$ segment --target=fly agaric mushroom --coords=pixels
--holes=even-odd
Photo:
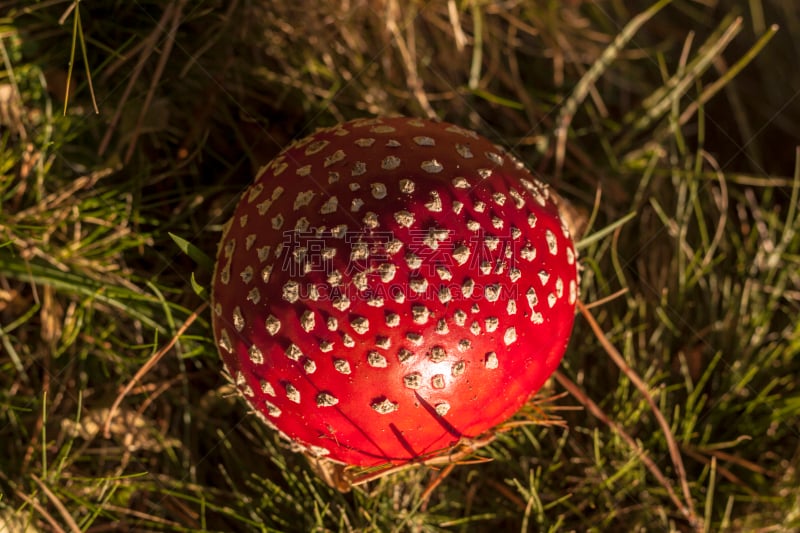
[[[477,439],[513,415],[555,370],[564,354],[573,323],[578,288],[575,248],[547,186],[531,175],[512,155],[473,132],[451,124],[402,117],[349,121],[294,142],[261,170],[241,198],[220,242],[212,294],[214,335],[228,373],[258,415],[307,454],[350,466],[402,465],[448,454],[464,439]]]

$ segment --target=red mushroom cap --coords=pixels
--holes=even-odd
[[[283,435],[312,454],[352,465],[401,464],[446,451],[462,437],[476,437],[512,416],[555,370],[565,351],[573,323],[577,289],[576,252],[547,188],[509,154],[474,132],[449,124],[409,118],[356,120],[319,131],[292,144],[259,172],[255,181],[243,195],[220,243],[212,295],[214,335],[228,372],[253,408]]]

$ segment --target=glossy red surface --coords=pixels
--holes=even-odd
[[[545,186],[508,154],[481,136],[450,124],[403,118],[353,121],[318,132],[291,145],[260,172],[239,203],[220,244],[212,293],[214,333],[225,365],[244,396],[270,424],[311,453],[356,466],[409,462],[450,448],[461,436],[475,437],[511,417],[556,369],[563,355],[573,323],[577,286],[576,253]]]

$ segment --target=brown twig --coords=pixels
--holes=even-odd
[[[629,288],[623,288],[605,297],[589,303],[584,305],[587,310],[597,307],[601,306],[620,297],[629,292]]]
[[[648,404],[664,434],[671,460],[675,468],[686,501],[685,514],[692,524],[697,524],[697,518],[680,450],[668,422],[656,404],[647,386],[634,370],[627,364],[622,356],[605,335],[589,310],[582,302],[578,301],[577,306],[588,323],[608,355],[645,398]]]
[[[132,157],[139,137],[141,132],[143,122],[150,108],[157,87],[165,68],[173,47],[177,30],[180,25],[184,7],[187,0],[179,0],[175,6],[171,18],[171,25],[166,35],[165,41],[154,73],[151,79],[149,88],[143,103],[129,142],[128,149],[123,160],[127,164]]]
[[[110,438],[110,424],[119,406],[125,397],[145,374],[150,371],[177,342],[178,340],[188,328],[208,306],[208,302],[204,302],[187,318],[167,345],[157,352],[153,354],[150,358],[137,372],[119,394],[109,409],[103,428],[103,432],[104,438]]]
[[[758,474],[775,479],[779,479],[780,475],[746,459],[728,453],[718,449],[700,448],[688,445],[682,445],[682,448],[688,453],[694,452],[694,454],[716,456],[719,460],[732,463]]]
[[[427,510],[430,498],[435,490],[453,470],[456,465],[452,463],[437,473],[436,477],[431,481],[423,492],[420,498],[421,502],[421,509],[423,512]]]
[[[59,498],[35,475],[31,474],[31,478],[33,479],[50,501],[54,505],[72,533],[82,533],[80,528]]]
[[[554,378],[579,402],[593,415],[619,435],[636,453],[641,461],[654,477],[664,488],[670,498],[683,515],[689,517],[689,511],[677,495],[664,474],[647,453],[623,427],[608,417],[602,409],[582,391],[580,387],[559,371],[555,371]]]
[[[167,23],[170,19],[174,10],[175,4],[169,4],[164,10],[161,17],[153,31],[142,41],[144,44],[139,59],[132,72],[127,85],[116,107],[115,113],[112,117],[107,130],[100,143],[98,149],[98,154],[103,155],[109,145],[114,132],[121,117],[126,103],[148,59],[155,49],[159,38],[163,32]]]
[[[717,464],[716,469],[718,473],[732,483],[740,487],[752,497],[758,497],[758,493],[750,487],[746,485],[746,483],[726,468]],[[686,454],[696,460],[706,465],[710,465],[717,459],[713,454],[710,459],[704,455],[690,449],[684,449]]]
[[[51,532],[58,533],[65,533],[65,531],[48,511],[38,502],[33,498],[25,494],[18,490],[15,490],[17,496],[28,504],[38,512],[52,528]]]

